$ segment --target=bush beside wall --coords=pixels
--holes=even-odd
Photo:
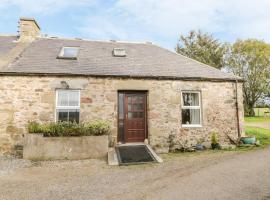
[[[107,135],[110,133],[111,129],[109,123],[106,121],[97,121],[81,123],[69,122],[60,122],[43,124],[33,121],[28,123],[28,132],[32,134],[38,133],[42,133],[44,137],[57,137],[78,136],[94,136]]]

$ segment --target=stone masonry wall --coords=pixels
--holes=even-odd
[[[229,141],[225,134],[230,133],[237,136],[237,126],[235,102],[235,83],[229,82],[220,82],[156,80],[122,79],[115,78],[71,77],[44,77],[30,76],[26,77],[20,76],[0,76],[0,154],[7,154],[13,152],[14,146],[22,144],[23,134],[27,134],[26,127],[29,120],[36,120],[42,122],[49,122],[55,120],[55,90],[61,87],[61,81],[65,81],[69,84],[71,89],[81,89],[81,112],[80,117],[81,121],[95,120],[100,119],[107,120],[111,123],[113,139],[116,141],[117,133],[117,90],[148,90],[148,131],[150,144],[157,149],[162,149],[168,152],[168,138],[171,133],[181,142],[187,142],[191,145],[196,144],[199,139],[209,140],[212,132],[217,132],[221,143],[226,143]],[[202,100],[202,121],[203,126],[199,128],[181,128],[181,99],[180,92],[183,90],[196,90],[201,91]],[[242,85],[238,84],[239,113],[242,130],[243,115],[242,94]]]

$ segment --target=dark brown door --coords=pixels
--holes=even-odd
[[[125,142],[142,142],[145,140],[146,136],[146,129],[147,131],[146,124],[146,93],[144,92],[126,92],[128,93],[124,93],[124,139]]]

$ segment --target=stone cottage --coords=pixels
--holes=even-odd
[[[33,19],[21,18],[19,22],[19,35],[9,36],[0,36],[0,153],[12,153],[17,145],[22,145],[23,135],[27,133],[26,126],[31,119],[41,122],[68,121],[75,121],[80,122],[100,119],[109,121],[112,128],[112,143],[144,142],[146,138],[150,145],[158,150],[168,151],[170,145],[169,136],[173,135],[178,145],[193,145],[202,139],[208,141],[213,131],[218,134],[220,143],[229,143],[227,133],[237,137],[242,134],[243,116],[242,91],[242,80],[238,77],[231,75],[148,42],[143,43],[111,41],[94,41],[78,39],[68,39],[55,37],[41,36],[39,24]]]

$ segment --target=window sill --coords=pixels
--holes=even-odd
[[[182,124],[182,127],[185,128],[202,128],[202,125],[188,125]]]

